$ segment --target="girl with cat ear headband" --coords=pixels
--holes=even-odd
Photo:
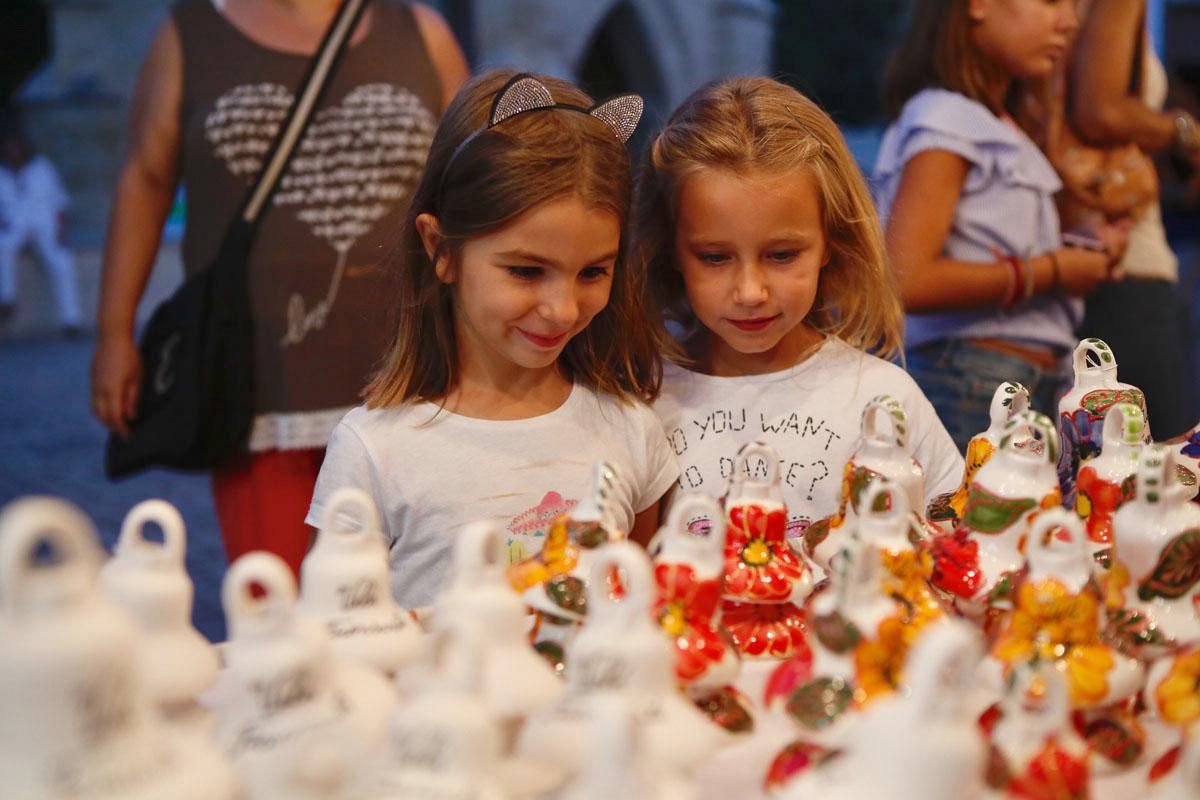
[[[362,407],[350,412],[333,434],[310,509],[309,524],[319,524],[327,497],[346,484],[367,490],[383,513],[391,555],[394,593],[407,608],[429,605],[441,581],[455,529],[478,519],[499,520],[509,533],[509,556],[515,560],[537,554],[551,520],[589,493],[593,463],[608,461],[621,476],[609,501],[618,525],[646,540],[657,526],[659,501],[678,477],[675,459],[649,406],[661,384],[665,328],[642,302],[646,276],[625,263],[621,239],[630,201],[631,168],[625,144],[640,118],[642,99],[628,94],[597,104],[575,86],[553,78],[495,72],[475,78],[453,101],[439,125],[404,228],[399,259],[391,266],[397,277],[395,337]]]

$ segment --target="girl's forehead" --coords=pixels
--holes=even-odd
[[[690,174],[679,187],[678,208],[681,226],[688,221],[702,218],[710,223],[730,218],[771,218],[804,216],[807,209],[820,205],[820,188],[812,171],[804,166],[777,172],[755,171],[748,172],[719,168],[703,168]]]

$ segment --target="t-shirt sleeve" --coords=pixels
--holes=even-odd
[[[640,403],[636,407],[636,430],[643,432],[640,450],[634,453],[636,459],[640,451],[639,475],[633,488],[634,512],[640,513],[659,501],[679,477],[679,467],[675,455],[668,442],[660,419],[650,407]],[[639,443],[635,441],[630,443],[636,448]]]
[[[914,393],[907,404],[913,419],[913,456],[922,465],[925,475],[926,504],[938,496],[956,490],[960,484],[964,468],[964,459],[930,402],[913,382]]]
[[[393,540],[393,532],[390,527],[377,466],[366,444],[352,426],[343,419],[335,428],[328,443],[324,460],[316,482],[312,500],[304,523],[320,529],[323,524],[325,506],[334,493],[345,487],[355,487],[367,493],[375,504],[383,531],[389,542]]]

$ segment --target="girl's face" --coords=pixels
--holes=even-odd
[[[552,367],[570,339],[583,331],[608,302],[620,239],[620,220],[611,212],[588,206],[576,197],[566,197],[541,204],[527,211],[499,231],[467,240],[456,268],[443,261],[437,267],[441,279],[454,285],[457,334],[463,370],[481,367],[493,375],[511,374],[513,370],[543,369]]]
[[[986,56],[1015,78],[1023,79],[1047,76],[1064,54],[1078,28],[1075,0],[969,0],[969,14],[974,24],[971,33],[973,43]]]
[[[715,374],[749,374],[776,371],[794,365],[822,336],[805,322],[816,298],[820,269],[828,262],[830,254],[821,218],[822,206],[816,181],[809,170],[801,168],[770,175],[757,172],[741,173],[719,168],[704,168],[687,177],[680,188],[675,244],[676,265],[681,270],[691,308],[701,323],[714,334],[707,358]]]

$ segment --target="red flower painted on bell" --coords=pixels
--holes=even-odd
[[[729,651],[729,645],[718,629],[714,618],[721,602],[721,578],[700,579],[691,565],[679,563],[661,563],[654,566],[658,595],[654,612],[661,628],[673,638],[677,678],[684,684],[693,682],[704,675],[710,667],[721,662]]]
[[[726,599],[722,605],[722,620],[742,655],[753,658],[787,658],[802,652],[811,657],[806,639],[806,616],[800,608],[790,603],[763,604],[759,603],[744,603]]]
[[[730,599],[754,602],[786,602],[792,597],[796,582],[801,581],[807,569],[786,542],[787,516],[782,507],[769,510],[757,504],[734,505],[729,512],[725,556],[725,596]]]
[[[984,577],[979,565],[978,544],[967,536],[961,529],[955,533],[938,536],[931,544],[931,551],[933,558],[933,571],[929,582],[936,587],[955,596],[967,599],[973,598],[983,585]]]

